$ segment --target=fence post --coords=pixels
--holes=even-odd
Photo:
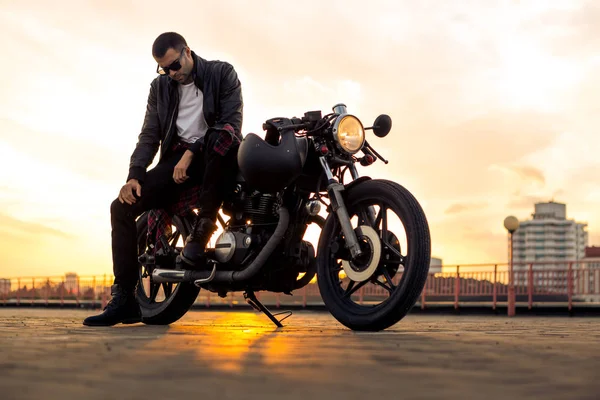
[[[97,277],[93,276],[92,285],[92,308],[95,308],[96,302],[96,294],[97,296],[96,289],[96,278]]]
[[[533,263],[529,263],[528,276],[528,309],[531,310],[532,308],[533,285]]]
[[[80,306],[80,302],[79,298],[80,294],[80,279],[78,275],[77,278],[77,290],[76,299],[76,303],[78,307]]]
[[[457,309],[458,309],[459,298],[460,288],[460,276],[459,267],[458,264],[456,268],[455,287],[455,291],[454,308]]]
[[[493,310],[496,310],[497,298],[497,265],[498,264],[494,265],[493,282]]]
[[[48,306],[48,302],[50,289],[50,279],[51,278],[47,277],[46,285],[45,296],[45,305]]]
[[[568,310],[571,311],[572,309],[572,300],[573,290],[572,286],[573,286],[572,262],[570,262],[568,266],[568,272],[567,281],[568,289],[567,287],[568,299]]]
[[[106,288],[106,274],[104,274],[102,286],[102,298],[101,296],[102,303],[101,307],[103,308],[105,307],[107,303]]]

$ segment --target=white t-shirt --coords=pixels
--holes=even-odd
[[[203,107],[203,95],[202,91],[196,88],[194,82],[186,85],[180,84],[178,86],[180,100],[177,121],[176,120],[177,132],[183,142],[192,143],[201,138],[206,134],[208,127],[204,118]]]

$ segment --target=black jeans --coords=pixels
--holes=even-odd
[[[202,151],[195,155],[187,173],[189,177],[187,181],[178,185],[173,179],[173,170],[186,150],[167,153],[155,167],[147,172],[145,181],[141,183],[141,195],[134,204],[121,203],[117,198],[110,204],[112,233],[111,231],[112,246],[113,268],[115,279],[114,283],[121,285],[127,289],[133,288],[138,280],[138,253],[136,219],[144,212],[152,209],[164,207],[176,201],[180,193],[191,186],[201,184],[202,187],[199,200],[199,217],[206,217],[215,222],[220,207],[226,195],[234,188],[237,171],[237,146],[233,147],[223,156],[213,151],[215,135],[211,135],[206,138],[205,145]]]

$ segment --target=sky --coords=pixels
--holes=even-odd
[[[368,141],[391,162],[360,169],[361,175],[394,180],[413,193],[426,213],[431,230],[432,256],[441,258],[445,265],[507,262],[507,237],[502,221],[510,214],[522,220],[531,218],[535,202],[552,200],[567,204],[567,217],[589,223],[590,244],[600,245],[600,159],[597,155],[600,144],[600,27],[600,4],[590,1],[354,1],[176,1],[86,1],[0,0],[0,59],[4,72],[0,77],[0,277],[61,275],[70,270],[83,275],[112,273],[109,206],[126,180],[129,160],[143,121],[150,82],[155,78],[156,64],[150,53],[153,40],[162,32],[175,31],[183,35],[191,48],[203,58],[229,61],[240,75],[244,100],[243,134],[261,132],[262,121],[273,117],[302,115],[305,111],[322,110],[324,114],[341,101],[368,126],[381,112],[392,116],[392,133],[381,139],[368,132]]]

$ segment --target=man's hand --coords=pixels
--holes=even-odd
[[[121,189],[119,193],[118,200],[122,203],[132,204],[136,202],[136,198],[133,194],[134,190],[138,197],[141,197],[141,186],[138,181],[139,180],[134,179],[130,179]]]
[[[186,181],[189,177],[187,174],[187,170],[191,163],[194,155],[194,153],[189,150],[186,150],[182,157],[174,169],[173,178],[176,183],[180,184]]]

